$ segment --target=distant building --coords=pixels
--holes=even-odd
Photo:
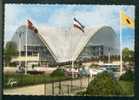
[[[38,33],[36,33],[30,29],[23,25],[18,28],[15,33],[12,39],[12,41],[16,43],[18,48],[18,52],[21,48],[21,56],[19,57],[13,58],[12,61],[15,62],[21,61],[24,63],[26,58],[25,55],[25,46],[26,48],[25,41],[25,35],[27,31],[27,45],[28,57],[27,59],[28,63],[38,63],[42,64],[49,63],[47,64],[59,63],[68,62],[74,60],[81,60],[87,58],[102,56],[107,56],[109,52],[111,56],[112,55],[119,55],[119,39],[117,35],[114,30],[110,27],[108,26],[104,26],[89,28],[85,28],[83,32],[73,27],[67,29],[61,28],[50,27],[42,28],[38,28]]]

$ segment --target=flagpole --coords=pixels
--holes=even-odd
[[[72,54],[72,59],[71,63],[72,69],[72,78],[74,78],[74,74],[73,71],[74,65],[73,56]],[[71,51],[73,55],[72,41],[72,31],[71,33]]]
[[[19,33],[19,59],[21,56],[21,33]],[[21,61],[19,61],[19,65],[21,68]]]
[[[26,46],[26,54],[25,67],[25,76],[27,73],[27,28],[26,26],[26,30],[25,34],[26,32],[25,36],[26,36],[25,40],[26,44],[25,42]]]
[[[108,53],[108,63],[112,62],[110,60],[110,50]]]
[[[99,63],[98,61],[99,65],[101,60],[100,59],[100,46],[99,48]]]
[[[122,63],[122,29],[121,20],[122,22],[121,13],[121,9],[120,12],[120,75],[122,75],[122,71],[123,69],[122,66],[123,68]]]
[[[74,78],[73,67],[74,69],[74,62],[72,57],[72,78]]]

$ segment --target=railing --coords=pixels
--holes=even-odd
[[[89,83],[93,78],[87,77],[84,78],[72,79],[64,81],[62,81],[52,82],[48,84],[49,83],[44,83],[44,95],[60,96],[63,95],[61,96],[65,95],[70,96],[77,95],[75,94],[82,91],[86,91],[86,89]]]

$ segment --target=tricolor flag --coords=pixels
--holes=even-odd
[[[84,27],[75,17],[74,19],[74,27],[78,28],[79,29],[83,32],[84,32],[85,25]]]
[[[31,21],[29,20],[27,20],[27,25],[29,29],[32,29],[33,25]]]
[[[120,24],[124,26],[126,26],[130,28],[134,28],[134,20],[128,16],[127,16],[123,10],[121,10],[120,14],[121,18],[120,16],[121,20],[120,18]]]
[[[32,22],[29,20],[27,20],[27,24],[28,28],[34,32],[34,33],[38,33],[38,32],[37,28],[33,26]]]

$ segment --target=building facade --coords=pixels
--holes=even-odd
[[[67,29],[61,28],[48,28],[44,29],[38,28],[40,32],[36,33],[34,32],[23,25],[24,26],[20,26],[16,31],[12,39],[12,41],[16,43],[19,53],[20,57],[19,57],[12,59],[13,62],[20,61],[24,62],[27,58],[25,57],[26,51],[26,33],[27,35],[27,57],[30,57],[27,61],[31,63],[36,62],[40,64],[44,63],[45,65],[46,61],[48,64],[60,63],[64,62],[73,61],[79,60],[87,58],[102,56],[107,56],[108,54],[113,55],[119,55],[119,39],[118,37],[112,28],[107,26],[103,26],[92,28],[86,28],[84,33],[77,29],[76,29],[73,27]],[[36,59],[34,59],[32,58],[31,57],[36,57]]]

